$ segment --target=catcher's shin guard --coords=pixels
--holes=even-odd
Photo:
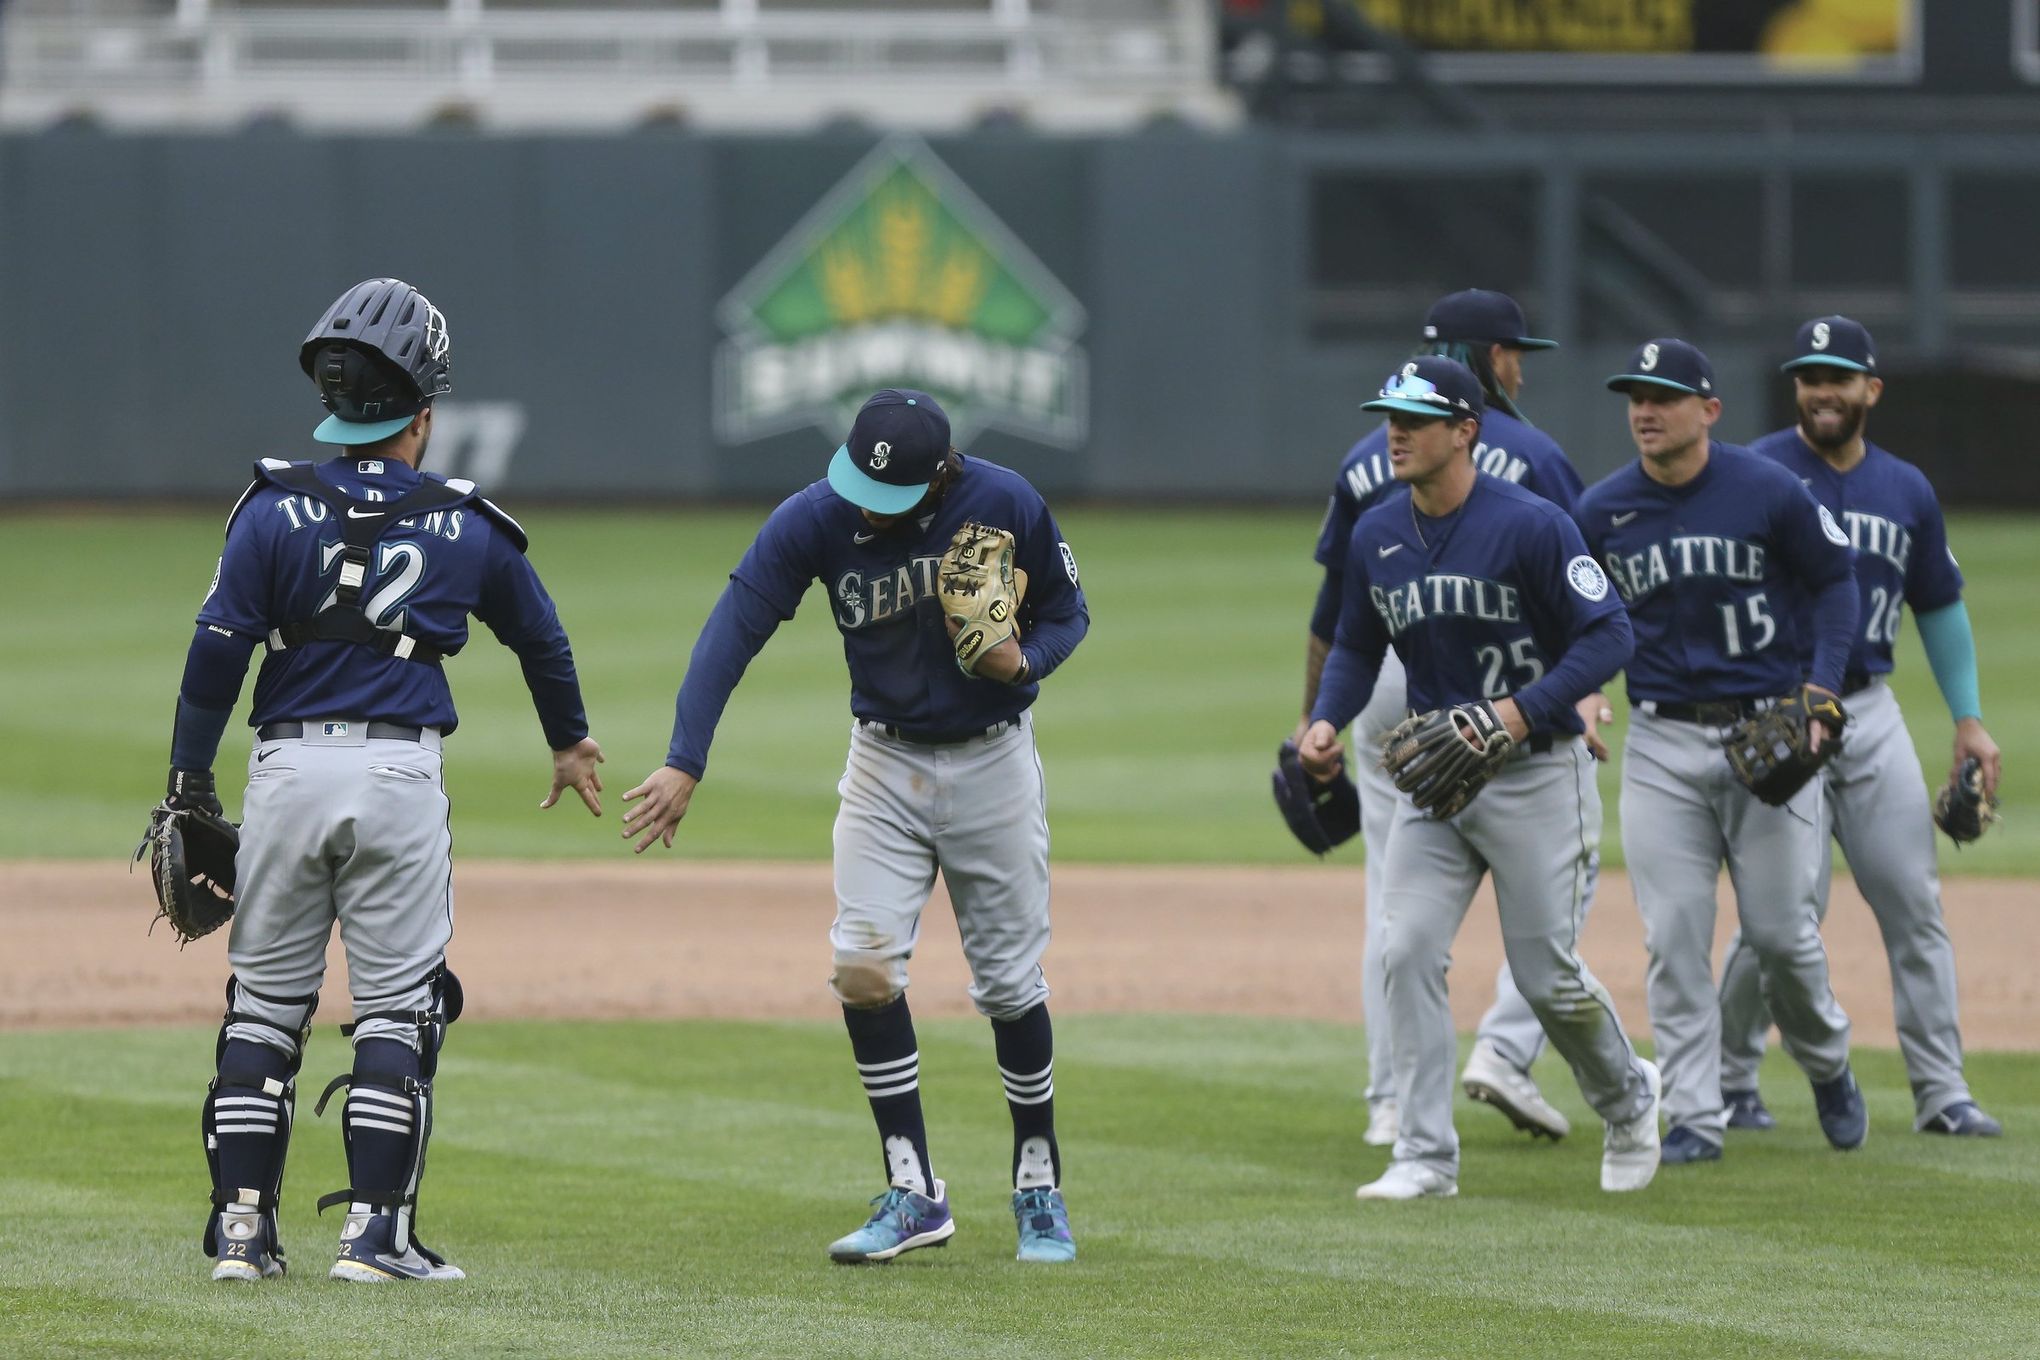
[[[267,1251],[281,1270],[284,1258],[278,1237],[277,1210],[295,1109],[296,1079],[317,996],[277,997],[255,992],[231,978],[227,990],[228,1007],[216,1047],[216,1071],[202,1107],[201,1130],[212,1186],[211,1203],[202,1240],[207,1255],[222,1259],[259,1249]],[[221,1233],[223,1210],[249,1211],[261,1220],[254,1235]],[[285,1037],[289,1049],[229,1036],[230,1026],[258,1026]],[[240,1008],[238,997],[254,998],[272,1014],[297,1009],[302,1017],[295,1029]]]
[[[332,1094],[345,1085],[350,1090],[343,1107],[343,1135],[351,1186],[319,1198],[320,1213],[340,1203],[392,1214],[393,1225],[392,1253],[400,1257],[413,1246],[431,1262],[443,1260],[415,1239],[416,1203],[432,1126],[433,1079],[446,1028],[460,1013],[463,1001],[458,979],[442,965],[424,981],[430,986],[429,1005],[422,1010],[371,1012],[341,1029],[351,1035],[360,1023],[373,1019],[409,1021],[415,1028],[416,1051],[394,1036],[357,1040],[354,1069],[329,1082],[314,1110],[321,1116]]]

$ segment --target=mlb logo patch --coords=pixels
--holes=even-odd
[[[342,721],[329,721],[322,724],[322,734],[327,737],[343,737],[349,734],[349,723]]]
[[[363,460],[358,463],[358,475],[384,475],[385,467],[384,462],[380,460]]]

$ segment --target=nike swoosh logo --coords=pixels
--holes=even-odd
[[[853,533],[853,544],[860,545],[868,543],[873,540],[875,534],[871,532]]]
[[[269,750],[258,752],[255,759],[259,763],[265,760],[270,756],[276,753],[278,748],[273,748]]]
[[[350,507],[347,512],[349,519],[362,519],[380,517],[387,514],[387,511],[375,511],[363,512]]]
[[[1384,558],[1402,549],[1406,545],[1400,544],[1396,544],[1378,549],[1378,556]]]
[[[1635,519],[1640,512],[1633,511],[1625,514],[1611,516],[1611,524],[1616,527],[1624,525]]]

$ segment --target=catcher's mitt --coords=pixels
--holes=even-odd
[[[1981,762],[1975,757],[1969,757],[1938,795],[1933,808],[1933,821],[1959,846],[1977,840],[1991,824],[1999,820],[1998,799],[1985,790]]]
[[[1284,740],[1278,750],[1278,764],[1272,776],[1274,799],[1290,830],[1307,850],[1321,856],[1358,834],[1361,823],[1360,802],[1356,786],[1343,768],[1328,781],[1316,781],[1302,766],[1295,742]]]
[[[1744,720],[1731,730],[1723,742],[1733,773],[1763,802],[1772,806],[1785,806],[1842,748],[1842,732],[1848,717],[1836,697],[1806,685],[1797,693],[1783,697],[1773,706]],[[1811,750],[1808,728],[1812,721],[1819,721],[1827,731],[1818,751]]]
[[[943,614],[959,628],[952,639],[956,661],[963,673],[974,676],[981,657],[1016,635],[1021,588],[1013,565],[1016,541],[1010,532],[971,521],[959,527],[938,566],[938,595]]]
[[[1414,804],[1435,820],[1445,820],[1461,812],[1503,765],[1514,743],[1492,703],[1484,700],[1411,716],[1392,729],[1382,743],[1381,763],[1399,790],[1410,795]]]
[[[236,856],[240,839],[238,827],[224,819],[212,792],[210,775],[204,776],[202,789],[195,787],[194,771],[172,772],[172,793],[151,812],[148,828],[135,854],[136,863],[147,853],[151,862],[152,882],[159,904],[158,919],[168,919],[181,945],[208,934],[230,920],[235,910]]]

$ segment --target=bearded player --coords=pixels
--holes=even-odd
[[[1919,469],[1865,439],[1864,426],[1883,389],[1871,333],[1848,317],[1828,316],[1804,323],[1785,369],[1794,381],[1798,423],[1754,442],[1752,449],[1776,459],[1800,478],[1851,539],[1862,612],[1840,691],[1851,715],[1844,748],[1825,769],[1826,821],[1875,917],[1889,961],[1898,1034],[1914,1097],[1916,1131],[1967,1137],[1995,1137],[2002,1127],[1974,1101],[1964,1076],[1953,949],[1943,920],[1931,819],[1921,765],[1888,680],[1905,609],[1911,607],[1935,679],[1954,723],[1951,783],[1970,759],[1977,761],[1985,793],[1994,797],[2000,774],[2000,751],[1981,721],[1976,653],[1959,571],[1933,489]],[[1722,1087],[1730,1128],[1764,1130],[1776,1124],[1759,1095],[1757,1077],[1771,1018],[1762,996],[1754,953],[1738,937],[1729,954],[1722,981]],[[1832,860],[1822,854],[1819,909],[1825,916]]]

